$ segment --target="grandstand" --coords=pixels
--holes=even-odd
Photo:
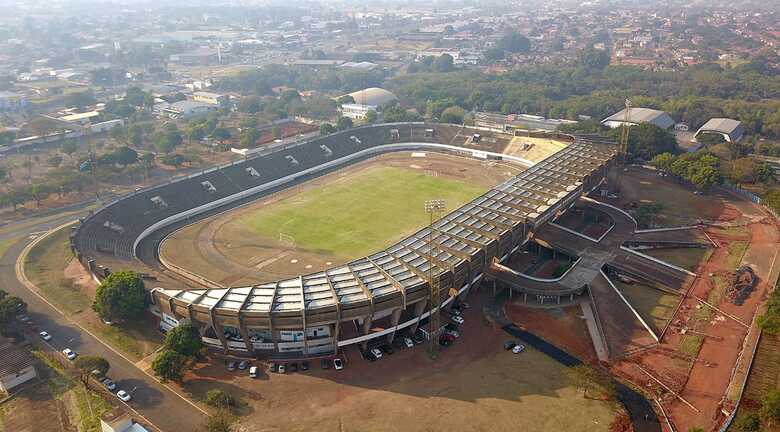
[[[205,344],[238,355],[267,356],[309,356],[335,353],[341,347],[385,336],[391,340],[398,330],[414,330],[427,315],[429,269],[439,281],[442,308],[448,306],[456,296],[465,297],[472,286],[478,284],[493,260],[503,260],[527,241],[530,235],[602,182],[615,154],[615,146],[591,138],[572,138],[571,145],[535,165],[518,158],[513,160],[531,167],[439,220],[430,229],[424,228],[387,249],[337,267],[281,281],[253,286],[188,290],[154,288],[151,297],[166,329],[186,318],[200,328]],[[70,240],[81,263],[100,278],[111,271],[97,264],[102,258],[137,259],[152,267],[158,267],[157,250],[160,241],[176,228],[380,153],[402,150],[425,149],[470,154],[478,151],[461,138],[478,133],[496,146],[510,139],[451,125],[405,123],[361,127],[299,143],[245,160],[212,169],[123,197],[82,221]],[[582,286],[556,288],[555,296],[581,295]],[[481,149],[475,157],[510,158]],[[431,234],[438,246],[431,251],[427,239]]]

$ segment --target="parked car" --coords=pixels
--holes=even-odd
[[[455,338],[459,338],[460,336],[459,332],[454,330],[446,330],[445,329],[444,334],[448,334],[453,336]]]
[[[69,348],[65,348],[62,352],[66,357],[67,359],[72,361],[76,359],[78,356],[78,354],[74,351]]]
[[[377,357],[369,350],[366,351],[362,353],[365,359],[371,362],[373,362],[377,360]]]
[[[451,342],[455,340],[457,338],[453,335],[448,333],[443,333],[442,335],[441,333],[440,339],[445,339]]]
[[[230,371],[235,371],[237,367],[237,363],[234,361],[230,361],[227,365],[227,370]]]
[[[300,366],[300,370],[302,371],[306,371],[309,370],[309,362],[307,361],[303,361]]]
[[[298,368],[298,364],[296,363],[292,363],[288,365],[288,368],[290,372],[297,372]]]
[[[388,344],[384,344],[379,347],[385,354],[391,355],[394,354],[394,349]]]
[[[270,371],[276,373],[278,371],[278,367],[277,363],[270,363],[269,368]]]
[[[339,358],[335,358],[333,361],[334,368],[337,370],[341,370],[344,368],[343,361]]]
[[[258,367],[256,366],[251,366],[249,369],[249,374],[250,378],[257,378],[258,374]]]
[[[377,359],[382,358],[382,351],[378,348],[371,348],[370,351],[370,353],[374,355]]]
[[[517,344],[515,341],[508,341],[504,343],[504,349],[508,351],[513,349]]]
[[[115,382],[108,378],[107,378],[103,380],[103,383],[108,390],[111,391],[115,390],[117,386]]]
[[[408,337],[403,338],[403,340],[404,343],[407,348],[411,348],[414,347],[414,343],[412,339]]]
[[[442,347],[449,347],[452,343],[452,341],[444,338],[440,338],[439,343]]]
[[[453,316],[460,316],[462,312],[461,311],[459,308],[453,307],[451,308],[450,309],[450,314]]]
[[[445,329],[448,330],[458,331],[459,330],[459,326],[455,323],[448,323],[447,325],[446,323]]]
[[[413,340],[415,344],[420,344],[424,342],[425,338],[421,332],[417,332],[413,337]]]
[[[466,302],[460,302],[458,305],[460,309],[465,310],[469,309],[470,308],[470,304]]]
[[[244,360],[243,360],[239,362],[238,367],[239,370],[245,370],[250,365],[248,361]]]
[[[451,319],[454,322],[458,324],[464,324],[465,320],[460,316],[452,316]]]
[[[284,364],[280,364],[279,366],[278,364],[278,373],[283,374],[287,373],[286,372],[286,368]]]
[[[131,399],[131,395],[125,391],[123,390],[119,390],[116,394],[118,398],[124,402],[129,402]]]
[[[25,323],[29,321],[31,319],[26,315],[21,315],[16,318],[21,322]]]
[[[512,348],[512,352],[516,354],[517,354],[521,353],[524,349],[525,348],[524,345],[520,344],[518,344]]]
[[[52,336],[45,331],[41,331],[39,334],[40,337],[45,341],[50,341],[52,338]]]
[[[321,368],[324,369],[329,369],[330,367],[330,363],[328,360],[324,359],[322,359],[321,362]]]

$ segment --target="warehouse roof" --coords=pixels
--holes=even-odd
[[[0,340],[0,376],[15,374],[28,367],[34,365],[34,360],[31,354],[27,351],[20,348],[6,340]]]
[[[647,108],[628,108],[628,115],[626,118],[626,108],[608,117],[602,121],[603,124],[612,123],[628,123],[633,124],[650,123],[660,127],[666,129],[674,125],[674,121],[668,114],[663,111]]]
[[[713,118],[708,121],[696,132],[695,136],[698,136],[702,133],[719,133],[727,136],[727,140],[732,142],[741,139],[744,133],[744,129],[742,128],[741,123],[737,120],[726,118]]]

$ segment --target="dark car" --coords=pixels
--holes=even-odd
[[[373,362],[377,360],[377,359],[373,353],[369,350],[366,350],[363,354],[365,359],[371,362]]]
[[[321,368],[324,369],[329,369],[330,367],[330,362],[326,359],[322,359],[321,362]]]
[[[303,361],[300,366],[300,370],[302,371],[306,371],[309,370],[309,362],[307,361]]]
[[[449,333],[445,333],[440,336],[440,340],[446,340],[451,342],[455,340],[456,338],[455,336]]]
[[[457,331],[459,330],[459,326],[455,323],[449,323],[444,327],[448,330]]]
[[[278,371],[278,367],[277,363],[270,363],[269,368],[270,371],[276,373]]]
[[[385,353],[389,355],[395,354],[394,353],[394,349],[388,344],[384,344],[380,346],[380,349]]]
[[[419,344],[423,343],[425,339],[423,335],[421,333],[417,333],[413,336],[413,340],[415,344]]]
[[[452,343],[453,342],[449,340],[443,338],[439,340],[439,344],[443,347],[449,347]]]
[[[504,343],[504,349],[508,351],[513,349],[517,344],[515,341],[508,341]]]
[[[298,364],[296,363],[293,363],[289,364],[288,368],[290,372],[296,372],[298,369]]]

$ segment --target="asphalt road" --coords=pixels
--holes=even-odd
[[[24,247],[33,240],[29,234],[54,228],[78,217],[71,216],[50,218],[39,224],[27,224],[18,231],[13,231],[14,236],[25,237],[8,249],[0,259],[0,288],[24,300],[28,305],[29,316],[38,326],[40,330],[44,330],[51,334],[53,338],[49,343],[57,350],[70,348],[81,354],[98,355],[108,360],[111,366],[108,375],[118,384],[118,388],[132,392],[132,401],[128,404],[156,426],[164,431],[199,431],[206,417],[188,402],[140,370],[132,363],[110,349],[98,340],[82,330],[66,317],[61,315],[51,306],[26,288],[16,277],[15,264]]]

